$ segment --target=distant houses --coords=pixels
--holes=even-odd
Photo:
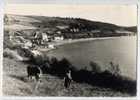
[[[54,41],[60,41],[64,40],[64,37],[62,36],[54,36]]]
[[[59,40],[63,40],[64,38],[62,34],[61,36],[62,32],[61,31],[57,31],[53,32],[49,31],[39,32],[41,31],[36,31],[34,35],[34,38],[43,40],[44,41],[48,41],[46,42],[50,41],[54,41],[57,40],[55,41]]]
[[[61,30],[68,29],[70,27],[66,25],[60,25],[55,27],[57,27],[57,28]]]
[[[48,48],[53,49],[56,47],[52,44],[48,44]]]
[[[124,30],[117,30],[114,32],[120,35],[126,36],[130,36],[135,35],[135,32],[128,31]]]

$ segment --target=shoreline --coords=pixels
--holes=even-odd
[[[82,42],[90,41],[101,40],[112,39],[117,38],[121,38],[119,37],[101,37],[97,38],[88,38],[74,39],[69,39],[58,41],[54,41],[49,43],[49,45],[53,45],[55,47],[53,48],[39,48],[39,51],[47,52],[51,50],[57,49],[58,47],[63,45],[75,43]],[[123,37],[129,37],[127,36],[120,36]]]
[[[64,50],[65,52],[65,49],[62,50],[62,48],[65,48],[65,46],[69,48],[70,47],[71,49],[70,50],[73,50],[72,44],[73,45],[83,45],[84,43],[88,44],[89,43],[91,44],[95,42],[103,42],[101,43],[108,41],[115,41],[121,43],[119,44],[122,45],[124,44],[121,44],[122,43],[118,41],[121,40],[127,40],[129,41],[131,39],[136,39],[136,36],[124,36],[120,37],[107,37],[103,38],[105,37],[101,38],[90,38],[90,39],[88,38],[84,39],[80,39],[70,40],[70,41],[68,40],[57,42],[57,44],[54,43],[54,45],[57,47],[52,49],[50,48],[49,47],[47,51],[44,49],[43,53],[47,55],[47,54],[53,57],[54,57],[56,56],[51,53],[55,53],[56,55],[58,54],[55,52],[59,51],[58,58],[60,57],[60,58],[63,57],[67,57],[67,55],[67,54],[66,54],[63,55]],[[119,62],[115,59],[118,59],[115,57],[114,56],[115,60],[113,59],[115,62],[122,64],[121,61]],[[135,74],[131,73],[133,74],[131,74],[133,79],[135,80]],[[83,66],[83,67],[88,65],[88,63],[86,64],[81,65],[79,66]],[[74,56],[68,56],[69,60],[70,59]],[[72,55],[70,54],[72,52],[70,51],[70,53],[68,51],[69,54],[68,55]],[[100,64],[104,64],[100,61],[100,59],[98,61],[102,63]],[[129,67],[127,68],[132,68],[128,65]],[[116,46],[117,45],[112,45],[112,46]],[[61,54],[62,54],[63,56],[61,56],[60,55],[60,54]],[[61,52],[59,50],[60,48]],[[95,59],[96,62],[97,59]],[[126,63],[125,67],[127,65]],[[109,59],[108,62],[110,59],[109,57]],[[114,42],[112,43],[114,44]],[[112,56],[111,58],[113,58]],[[77,59],[79,59],[78,57]],[[77,64],[76,66],[78,66]],[[125,73],[124,75],[126,75]],[[134,78],[133,76],[134,74]],[[89,60],[90,62],[90,59]],[[105,63],[106,65],[106,62]],[[135,72],[135,69],[134,70]]]
[[[48,44],[51,44],[57,47],[58,46],[68,44],[82,42],[88,41],[99,40],[103,40],[108,39],[119,38],[117,37],[101,37],[103,38],[100,37],[98,38],[88,38],[74,39],[70,39],[59,41],[55,41],[51,43]]]

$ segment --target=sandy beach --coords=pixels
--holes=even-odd
[[[49,43],[49,45],[53,45],[55,47],[53,48],[38,48],[39,51],[49,51],[57,48],[58,46],[68,44],[80,42],[90,41],[97,40],[103,40],[108,39],[119,38],[121,37],[101,37],[97,38],[87,38],[73,39],[67,39],[59,41],[53,41]]]
[[[55,46],[57,46],[67,44],[81,42],[87,41],[98,40],[102,40],[107,39],[118,38],[116,37],[101,37],[97,38],[88,38],[74,39],[68,39],[61,41],[56,41],[49,43],[52,44]]]

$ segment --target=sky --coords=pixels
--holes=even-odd
[[[89,19],[89,20],[105,22],[112,23],[117,25],[126,26],[136,26],[137,24],[137,6],[135,5],[101,5],[96,5],[90,4],[92,5],[78,4],[77,5],[75,4],[39,4],[6,4],[5,9],[4,7],[4,12],[8,14],[28,15],[49,16],[67,17],[75,17]]]

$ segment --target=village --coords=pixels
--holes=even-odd
[[[8,40],[11,41],[11,42],[17,44],[15,45],[20,45],[26,48],[30,48],[34,49],[32,48],[36,49],[35,48],[37,49],[39,47],[41,48],[42,47],[46,49],[48,48],[49,49],[53,49],[56,47],[51,43],[60,41],[64,40],[64,37],[61,35],[57,35],[53,36],[46,34],[48,33],[42,32],[42,33],[38,31],[36,31],[33,35],[33,36],[28,37],[27,35],[27,37],[22,35],[21,32],[17,31],[14,31],[10,33],[8,37]]]
[[[6,31],[7,33],[8,40],[18,45],[21,45],[27,48],[33,48],[31,49],[35,48],[34,49],[39,47],[43,49],[43,48],[47,50],[48,49],[53,49],[55,48],[55,44],[60,43],[58,42],[63,42],[64,40],[68,40],[69,42],[73,40],[76,40],[85,39],[106,37],[105,35],[107,34],[111,34],[107,36],[109,37],[124,36],[132,36],[136,34],[133,32],[122,30],[117,30],[115,31],[116,35],[113,34],[113,32],[109,31],[102,33],[102,37],[100,34],[101,31],[99,30],[92,30],[91,32],[87,32],[87,34],[83,33],[79,33],[79,30],[75,28],[70,30],[71,33],[65,36],[66,35],[63,35],[67,33],[61,33],[63,32],[59,30],[55,32],[49,31],[39,31],[42,29],[35,30],[29,34],[25,35],[25,32],[27,31]],[[74,34],[75,33],[77,34]]]

